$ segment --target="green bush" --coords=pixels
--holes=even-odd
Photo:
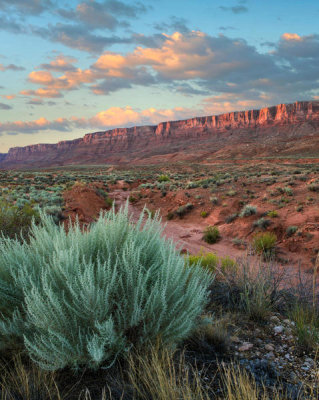
[[[286,235],[289,237],[293,235],[297,232],[298,228],[297,226],[290,226],[288,227],[287,227],[286,231]]]
[[[274,233],[270,232],[269,232],[258,234],[254,237],[253,242],[253,247],[257,253],[262,254],[265,256],[270,256],[274,254],[275,247],[276,245],[277,237]]]
[[[313,192],[319,192],[319,184],[311,183],[313,184],[308,185],[308,190],[312,191]]]
[[[209,226],[205,228],[204,233],[202,238],[205,242],[209,244],[213,244],[217,242],[220,238],[221,237],[220,234],[218,227]]]
[[[207,218],[209,214],[207,211],[202,211],[200,214],[202,218]]]
[[[131,195],[129,197],[129,202],[133,204],[137,202],[137,198]]]
[[[158,182],[166,182],[170,181],[170,180],[169,176],[165,175],[160,175],[157,179]]]
[[[249,205],[245,205],[241,211],[240,213],[240,217],[247,217],[253,215],[255,215],[257,212],[257,208],[255,206]]]
[[[179,207],[175,212],[180,218],[181,218],[189,212],[194,208],[194,205],[191,203],[186,203],[188,204]]]
[[[175,214],[172,212],[168,212],[166,216],[167,220],[171,220],[174,219]]]
[[[213,274],[218,266],[219,266],[222,272],[236,269],[236,262],[228,256],[224,257],[218,257],[215,253],[209,252],[205,253],[201,251],[197,254],[191,254],[185,257],[186,263],[189,266],[200,266]]]
[[[278,216],[278,212],[275,210],[271,210],[273,211],[269,211],[267,215],[268,217],[273,218],[277,218]]]
[[[238,218],[238,214],[237,213],[233,213],[235,214],[232,214],[226,217],[225,222],[228,224],[232,223],[234,221]]]
[[[0,234],[2,234],[6,237],[12,238],[19,237],[23,237],[27,235],[31,227],[32,219],[38,220],[39,214],[28,204],[24,204],[22,208],[15,206],[10,205],[8,202],[2,201],[0,204]]]
[[[256,221],[254,221],[253,226],[253,228],[259,228],[265,230],[271,225],[272,221],[268,220],[270,219],[261,218]]]
[[[185,269],[184,259],[175,248],[173,242],[164,240],[158,214],[152,219],[143,212],[135,225],[128,215],[128,205],[116,214],[114,209],[101,215],[96,223],[92,224],[89,229],[83,231],[77,222],[66,232],[62,226],[57,226],[51,218],[42,214],[40,226],[33,224],[29,242],[20,243],[11,239],[0,239],[0,345],[2,349],[24,350],[41,368],[55,370],[66,367],[78,368],[85,367],[109,366],[119,357],[124,355],[133,347],[139,348],[158,341],[172,345],[184,339],[195,329],[208,297],[208,287],[211,281],[211,274],[201,269]]]

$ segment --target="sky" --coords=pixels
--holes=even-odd
[[[86,133],[128,126],[154,124],[161,122],[249,109],[256,109],[277,104],[305,100],[319,100],[319,0],[149,0],[139,1],[117,0],[0,0],[0,154],[12,147],[41,143],[52,143],[81,137]]]

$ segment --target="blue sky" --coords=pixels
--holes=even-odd
[[[317,0],[151,0],[139,1],[115,0],[0,0],[0,152],[5,152],[11,147],[39,143],[49,143],[76,138],[88,132],[110,129],[114,127],[157,123],[161,121],[187,118],[303,100],[319,99],[319,34],[318,30],[319,4]]]

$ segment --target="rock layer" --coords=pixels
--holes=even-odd
[[[215,116],[198,117],[185,120],[160,123],[156,126],[142,126],[127,128],[119,128],[106,131],[87,134],[82,138],[74,140],[60,142],[56,144],[42,144],[11,148],[7,154],[0,156],[0,166],[9,168],[16,167],[39,167],[74,164],[84,164],[161,162],[169,160],[198,159],[210,157],[225,158],[279,155],[319,155],[319,101],[308,101],[289,104],[282,104],[257,110],[233,112]]]

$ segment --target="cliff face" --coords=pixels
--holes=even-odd
[[[7,155],[0,155],[0,166],[5,167],[34,166],[46,166],[74,164],[88,164],[138,162],[143,160],[162,161],[164,154],[167,160],[170,154],[179,155],[181,160],[187,154],[196,158],[202,153],[225,157],[234,155],[233,150],[238,148],[238,155],[242,155],[242,144],[248,145],[247,152],[254,148],[253,155],[270,155],[271,149],[266,146],[277,147],[277,153],[297,150],[296,142],[309,141],[309,151],[315,151],[314,146],[318,138],[317,152],[319,157],[319,102],[312,102],[298,102],[287,105],[283,104],[263,109],[229,113],[216,116],[199,117],[186,120],[160,123],[156,126],[144,126],[128,128],[119,128],[103,132],[86,134],[83,138],[69,141],[63,141],[56,144],[42,144],[11,148]],[[264,153],[259,154],[262,148]]]

